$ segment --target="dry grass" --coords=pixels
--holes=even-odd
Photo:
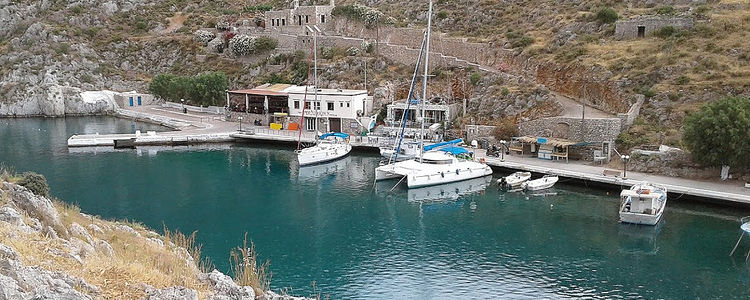
[[[148,238],[160,239],[159,235],[146,229],[140,224],[108,221],[80,214],[80,209],[72,205],[56,201],[54,205],[59,211],[62,221],[66,227],[75,222],[86,228],[91,236],[94,244],[105,241],[111,245],[114,255],[110,256],[98,248],[94,253],[82,258],[82,264],[71,256],[61,255],[51,255],[51,253],[68,253],[71,247],[62,239],[51,239],[37,232],[27,233],[16,231],[14,227],[4,222],[0,227],[0,242],[14,248],[21,256],[25,265],[35,265],[51,271],[60,271],[82,278],[88,283],[100,288],[102,298],[137,299],[145,296],[139,284],[143,283],[159,288],[182,286],[196,290],[202,299],[209,295],[209,288],[198,280],[197,276],[201,271],[189,255],[200,255],[200,246],[195,244],[195,234],[186,236],[178,232],[169,231],[168,238],[162,246]],[[124,231],[116,229],[115,225],[126,225],[132,227],[140,236]],[[90,223],[100,227],[103,232],[99,233],[87,228]],[[202,262],[198,264],[205,267],[209,265]],[[78,235],[76,238],[86,239]]]
[[[246,232],[243,242],[243,246],[232,250],[230,254],[230,263],[232,266],[234,273],[234,279],[237,284],[245,286],[252,286],[256,294],[261,294],[265,291],[270,289],[270,283],[272,274],[267,273],[269,263],[268,259],[264,264],[258,264],[257,259],[257,254],[254,247],[254,243],[250,242],[250,247],[248,247],[247,233]]]

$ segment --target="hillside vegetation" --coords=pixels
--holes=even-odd
[[[745,0],[699,1],[563,1],[541,0],[493,1],[481,0],[452,1],[435,1],[434,28],[451,35],[515,50],[517,54],[563,65],[576,65],[592,70],[591,77],[616,81],[628,94],[643,93],[647,98],[639,120],[630,130],[631,144],[660,143],[681,146],[681,128],[684,117],[705,103],[731,95],[747,95],[750,88],[750,45],[744,43],[750,33],[750,9]],[[190,75],[219,71],[227,75],[230,89],[247,87],[266,82],[303,83],[307,72],[306,53],[264,53],[240,57],[211,53],[197,41],[193,33],[200,29],[211,29],[245,22],[263,25],[263,11],[291,6],[291,1],[250,1],[230,0],[208,1],[171,0],[56,1],[0,1],[0,13],[3,17],[0,38],[0,111],[5,103],[37,98],[53,92],[58,85],[66,96],[67,87],[79,87],[85,90],[103,89],[144,90],[156,74]],[[534,78],[517,78],[506,76],[478,76],[474,70],[462,68],[437,70],[430,89],[436,97],[458,100],[469,97],[470,116],[478,123],[492,124],[506,117],[532,118],[555,113],[547,88],[535,84]],[[347,56],[347,49],[329,49],[330,55],[321,55],[321,83],[333,88],[363,86],[364,60],[369,64],[367,87],[383,102],[403,95],[408,86],[410,67],[391,65],[387,59],[365,51]],[[687,30],[666,29],[641,39],[618,40],[614,38],[614,22],[638,15],[685,16],[694,19],[695,27]],[[376,0],[338,0],[337,6],[363,4],[382,12],[394,27],[425,26],[426,1]],[[301,6],[314,2],[302,0]],[[324,5],[330,1],[313,1]]]

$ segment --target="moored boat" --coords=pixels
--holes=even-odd
[[[516,172],[501,178],[497,180],[497,182],[501,189],[507,190],[511,190],[520,188],[521,184],[527,181],[531,178],[531,172]]]
[[[348,140],[349,135],[342,133],[327,133],[322,135],[315,146],[310,147],[295,151],[300,166],[304,166],[331,161],[344,157],[351,151],[352,147],[349,143]]]
[[[379,166],[376,170],[376,180],[383,180],[387,179],[400,178],[405,181],[408,187],[412,188],[443,184],[476,178],[491,175],[492,171],[490,167],[483,163],[468,159],[459,158],[454,155],[441,151],[430,151],[422,154],[420,158]]]
[[[559,177],[555,175],[545,175],[544,177],[537,179],[524,182],[521,184],[521,188],[526,191],[536,191],[551,188],[559,179]]]
[[[620,222],[648,225],[654,225],[658,223],[662,216],[666,206],[667,198],[667,191],[666,187],[647,183],[641,183],[633,186],[630,189],[624,190],[620,193],[621,202],[619,214],[620,218]]]

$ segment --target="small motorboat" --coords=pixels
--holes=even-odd
[[[558,176],[554,175],[545,175],[544,177],[537,179],[524,182],[521,184],[521,188],[526,191],[537,191],[546,189],[550,188],[559,180]]]
[[[527,182],[531,177],[531,172],[515,172],[508,176],[503,177],[497,180],[497,182],[502,189],[507,190],[511,190],[520,188],[522,183]]]
[[[621,199],[621,204],[619,214],[620,218],[620,222],[647,225],[654,225],[658,223],[664,211],[667,200],[667,191],[666,187],[656,185],[647,183],[641,183],[633,186],[627,190],[623,190],[620,195]]]

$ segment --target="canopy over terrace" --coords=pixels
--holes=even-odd
[[[572,146],[584,146],[592,143],[586,142],[577,142],[559,138],[551,138],[528,136],[523,136],[519,137],[514,137],[509,148],[513,151],[519,151],[522,155],[526,148],[527,149],[526,145],[534,145],[539,147],[536,149],[537,157],[541,159],[564,159],[568,162],[569,152],[569,148]],[[528,147],[528,149],[533,149],[528,152],[533,152],[534,147]]]
[[[265,84],[252,89],[245,89],[241,90],[227,91],[227,107],[229,111],[259,114],[289,113],[288,102],[288,93],[285,91],[292,85],[284,84],[272,84],[274,85]]]

